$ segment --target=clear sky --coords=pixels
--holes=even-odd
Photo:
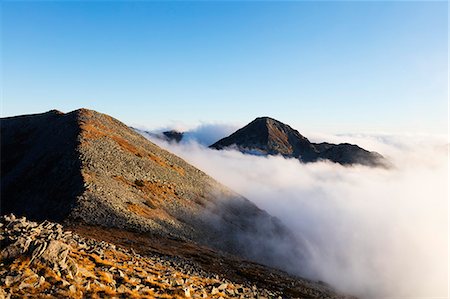
[[[130,2],[2,1],[1,6],[2,116],[35,113],[56,109],[66,112],[83,107],[109,114],[129,124],[159,127],[174,121],[189,124],[212,122],[246,123],[258,116],[271,116],[302,129],[333,132],[396,131],[445,133],[447,129],[448,41],[448,5],[446,1],[438,2],[239,2],[183,2]]]

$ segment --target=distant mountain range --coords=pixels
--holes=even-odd
[[[359,164],[374,167],[390,167],[389,161],[380,154],[373,151],[369,151],[354,144],[345,143],[335,144],[325,142],[319,143],[313,143],[290,126],[270,117],[259,117],[242,128],[233,133],[229,136],[221,139],[209,147],[217,150],[230,149],[236,149],[246,154],[259,155],[280,155],[290,158],[296,158],[305,163],[321,161],[325,160],[345,165],[352,165]],[[172,142],[179,142],[183,139],[184,133],[171,130],[157,134],[145,132],[151,136]]]
[[[322,160],[327,160],[344,165],[360,164],[370,166],[377,166],[388,167],[388,162],[380,153],[368,151],[356,145],[347,143],[336,144],[326,143],[312,143],[305,137],[296,130],[285,124],[279,121],[269,117],[259,117],[244,127],[238,130],[229,136],[222,139],[211,145],[210,147],[216,149],[235,148],[244,153],[258,154],[263,155],[281,155],[285,157],[297,158],[303,162],[314,162]]]

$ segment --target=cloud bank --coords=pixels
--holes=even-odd
[[[211,124],[205,123],[193,129],[186,131],[183,137],[183,142],[197,142],[202,145],[208,146],[225,137],[229,135],[238,129],[238,126],[225,124]]]
[[[303,164],[294,159],[286,159],[278,156],[264,157],[244,155],[236,151],[218,151],[209,149],[194,141],[177,144],[171,144],[158,140],[151,140],[181,157],[244,196],[282,221],[300,238],[306,242],[309,257],[307,268],[314,271],[306,273],[312,278],[325,281],[342,291],[366,298],[426,298],[447,296],[448,234],[448,145],[445,139],[427,136],[351,135],[329,136],[316,134],[311,140],[355,143],[370,150],[376,150],[390,159],[396,166],[390,170],[370,168],[361,166],[346,167],[326,162]],[[297,274],[305,274],[300,267]]]
[[[238,129],[239,125],[232,124],[214,123],[203,123],[197,126],[191,127],[180,124],[175,124],[154,129],[150,129],[137,125],[136,128],[132,127],[147,138],[154,138],[155,136],[152,137],[151,134],[161,134],[165,131],[169,131],[174,130],[183,133],[183,138],[181,142],[186,143],[198,143],[201,145],[208,146],[225,137],[229,135]]]

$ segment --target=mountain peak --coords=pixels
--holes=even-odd
[[[281,155],[285,157],[297,158],[303,162],[314,162],[320,160],[327,160],[344,165],[361,164],[371,166],[388,166],[387,161],[379,154],[375,152],[370,152],[356,145],[352,145],[347,143],[340,144],[320,143],[312,143],[295,129],[275,119],[266,116],[264,117],[258,117],[247,125],[230,135],[218,141],[209,147],[220,150],[228,147],[235,148],[244,153],[263,155]]]
[[[266,116],[261,116],[263,117],[258,117],[252,122],[262,122],[260,121],[268,123],[271,122],[275,122],[282,123],[277,120],[273,118]]]
[[[170,257],[170,263],[185,258],[191,262],[194,258],[196,270],[200,262],[208,266],[205,278],[211,282],[211,273],[230,275],[249,285],[256,283],[266,287],[270,283],[291,293],[284,297],[301,297],[305,294],[337,298],[326,286],[283,274],[279,271],[269,271],[264,267],[237,259],[233,255],[281,268],[297,274],[308,255],[307,247],[277,219],[262,210],[245,198],[222,185],[198,169],[146,139],[121,122],[105,114],[86,109],[79,109],[65,114],[54,110],[45,113],[6,118],[1,118],[1,214],[13,213],[36,220],[47,220],[40,224],[31,224],[24,218],[17,219],[13,216],[0,218],[4,231],[20,238],[16,240],[0,236],[2,240],[10,241],[0,255],[15,259],[13,263],[6,263],[6,273],[17,273],[15,266],[27,261],[27,280],[30,270],[40,274],[45,268],[45,280],[56,277],[49,269],[63,273],[61,278],[76,284],[86,278],[85,274],[98,275],[98,286],[104,289],[105,294],[129,297],[131,291],[120,279],[121,287],[112,289],[108,285],[118,279],[137,274],[132,267],[128,270],[124,266],[127,256],[122,249],[115,254],[115,248],[130,247],[128,263],[134,266],[141,260],[140,267],[155,265],[160,259],[143,260],[141,254],[148,255],[149,250],[156,250],[157,254]],[[102,247],[87,248],[96,242],[84,240],[47,221],[58,221],[71,229],[99,240]],[[21,276],[16,275],[7,291],[18,292],[19,297],[25,297],[27,290],[22,290]],[[220,296],[216,287],[225,284],[229,290],[231,283],[227,281],[211,287],[212,295]],[[40,245],[28,247],[31,239],[23,238],[25,230],[34,237],[40,236],[31,243]],[[273,135],[269,131],[279,126],[274,124],[268,125],[263,121],[267,136]],[[44,287],[40,279],[32,294],[42,293]],[[90,253],[94,254],[92,267],[85,268]],[[74,286],[61,286],[67,298],[67,289],[74,294]],[[89,298],[92,290],[88,283],[83,293]],[[174,272],[158,265],[158,269],[172,276]],[[150,275],[144,270],[138,281],[148,279]],[[185,290],[179,293],[171,289],[170,296],[185,295]],[[117,242],[117,246],[104,247],[107,241]],[[179,284],[164,278],[172,288]],[[133,295],[137,295],[136,283],[132,281]],[[69,261],[71,272],[59,271],[67,268]],[[82,284],[76,286],[75,291],[81,291]],[[111,273],[104,272],[106,263]],[[254,294],[257,289],[253,287],[248,289]],[[80,247],[74,247],[74,242],[80,242]],[[30,264],[30,258],[40,262]],[[77,271],[79,266],[88,272]],[[52,289],[53,296],[61,295]],[[117,266],[112,267],[116,256]],[[148,293],[143,297],[155,297]],[[138,255],[133,249],[141,250]]]
[[[47,112],[49,114],[53,114],[60,115],[64,114],[63,112],[56,109],[53,109]]]
[[[273,155],[280,154],[284,156],[292,156],[297,157],[301,156],[306,160],[311,159],[314,153],[314,148],[311,146],[309,141],[296,130],[285,124],[273,118],[267,117],[258,117],[250,123],[237,131],[228,137],[222,139],[210,146],[216,149],[221,149],[232,146],[237,146],[240,151],[257,154],[266,154]]]
[[[64,114],[46,113],[2,119],[1,134],[2,138],[1,149],[1,212],[23,215],[36,220],[53,220],[75,225],[81,223],[168,236],[207,245],[230,253],[247,252],[246,257],[252,258],[252,250],[248,249],[250,245],[238,240],[237,235],[245,241],[249,234],[259,234],[258,239],[290,238],[290,232],[274,218],[243,197],[222,185],[182,159],[162,149],[111,116],[87,109],[80,109]],[[271,248],[266,260],[273,260],[272,253],[277,248]],[[255,225],[261,225],[266,230],[259,230]],[[279,236],[270,236],[275,232],[280,232]]]
[[[282,122],[278,120],[271,117],[265,116],[261,117],[259,117],[255,118],[251,123],[250,121],[249,125],[256,124],[270,126],[290,127]]]

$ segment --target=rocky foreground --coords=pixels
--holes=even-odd
[[[0,263],[0,298],[169,298],[291,298],[296,286],[294,282],[290,283],[290,288],[281,284],[278,289],[268,289],[255,285],[251,282],[237,283],[218,274],[207,271],[195,261],[179,257],[148,252],[143,256],[130,247],[129,249],[106,242],[83,237],[76,233],[64,229],[62,225],[46,221],[39,223],[29,221],[25,218],[17,218],[13,215],[0,217],[1,242]],[[298,298],[345,298],[334,294],[325,286],[321,288],[309,288]]]

